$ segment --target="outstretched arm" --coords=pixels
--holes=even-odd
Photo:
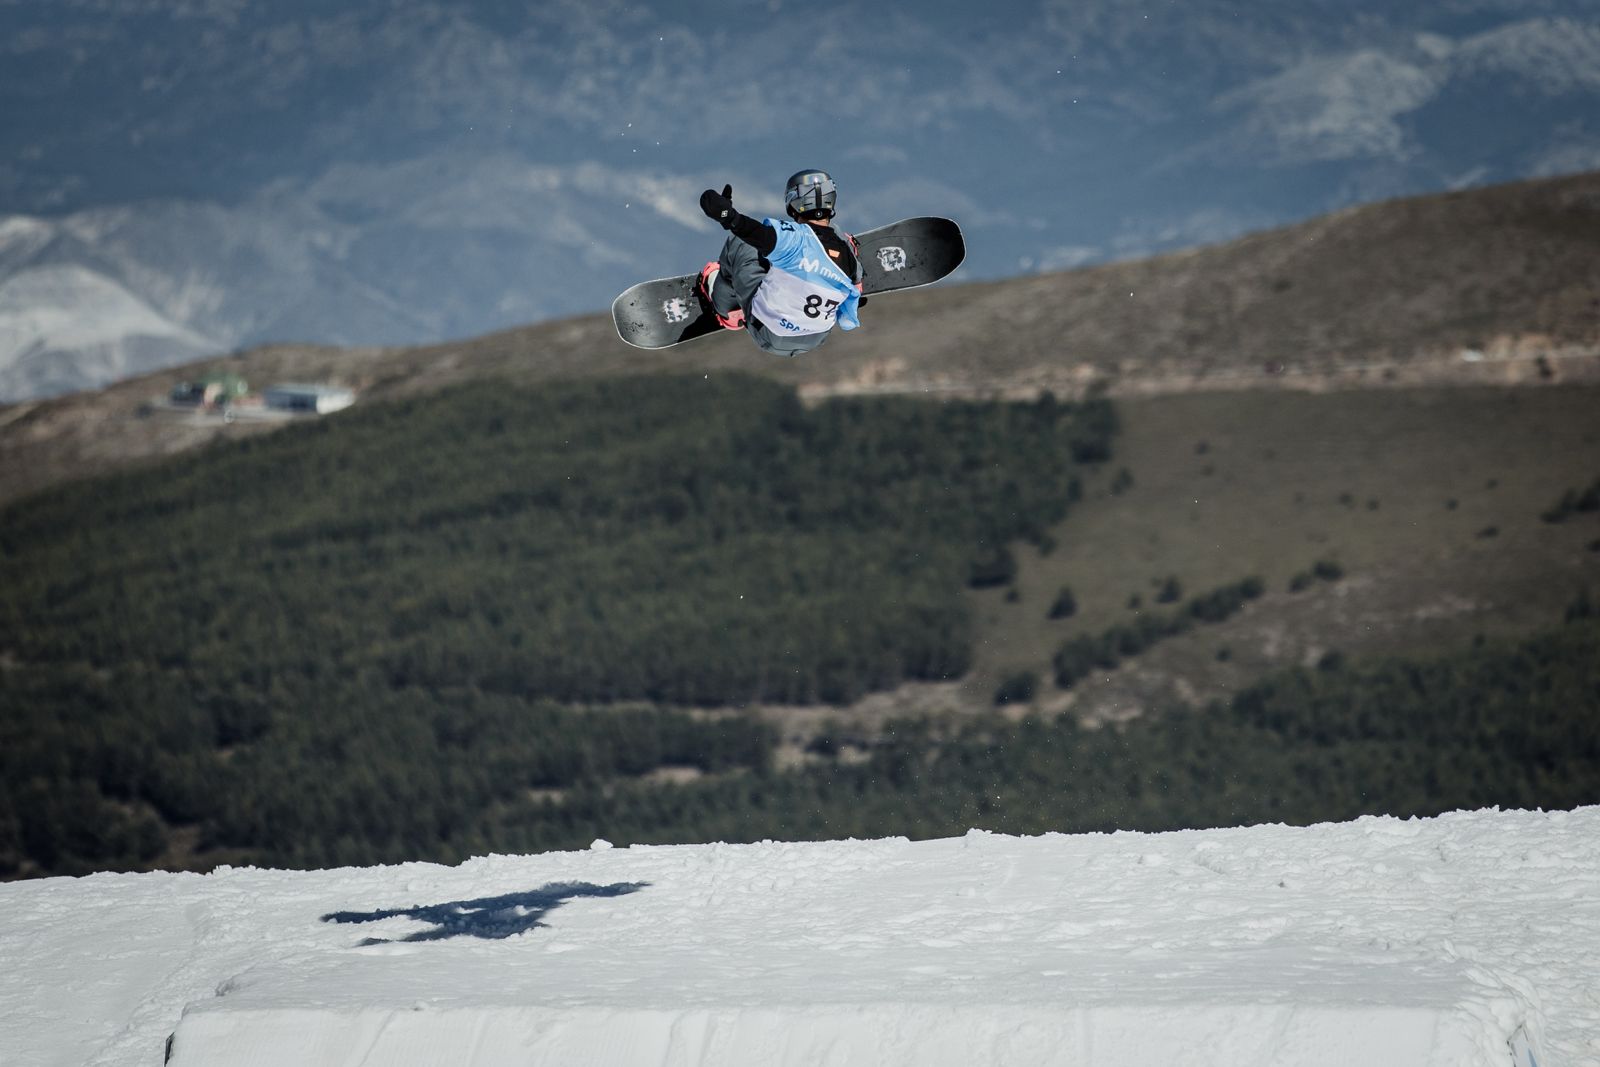
[[[777,245],[777,234],[771,227],[740,213],[733,207],[731,185],[725,185],[721,193],[708,189],[700,196],[700,207],[707,216],[737,237],[754,248],[762,256],[770,255]]]

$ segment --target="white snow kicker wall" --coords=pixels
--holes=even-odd
[[[1270,826],[1198,832],[1011,838],[975,831],[960,839],[624,848],[474,860],[453,868],[426,864],[304,872],[224,868],[210,874],[102,875],[0,884],[0,1063],[58,1067],[245,1067],[502,1067],[678,1065],[921,1067],[1182,1065],[1563,1067],[1600,1062],[1600,807],[1570,812],[1474,812],[1423,820],[1374,819],[1305,828]]]
[[[1165,1004],[1131,995],[1127,1004],[1016,1003],[1013,999],[989,1001],[980,986],[963,1002],[891,1001],[836,1004],[805,999],[826,991],[825,979],[813,990],[790,989],[788,1003],[773,1006],[679,1007],[483,1004],[472,1008],[329,1003],[319,1008],[255,1007],[225,998],[187,1013],[174,1037],[172,1064],[240,1067],[397,1065],[578,1065],[612,1067],[713,1065],[971,1067],[982,1065],[1125,1067],[1278,1064],[1306,1067],[1390,1064],[1406,1067],[1511,1063],[1511,1048],[1494,1016],[1517,1008],[1513,997],[1497,1005],[1468,977],[1410,971],[1400,1004],[1362,1003],[1354,987],[1374,980],[1371,971],[1284,960],[1289,970],[1262,969],[1243,983],[1232,969],[1230,998],[1208,999],[1191,968],[1181,977],[1190,1003],[1169,990]],[[1284,1003],[1280,982],[1304,986],[1309,969],[1350,996],[1316,1003]],[[1136,980],[1161,982],[1162,974],[1151,969]]]
[[[1574,903],[1595,883],[1594,810],[1576,858],[1503,831],[1508,820],[1568,816],[1485,813],[1430,821],[1364,820],[1343,826],[1021,839],[974,832],[960,840],[663,847],[477,861],[454,870],[423,867],[300,875],[254,872],[252,878],[327,882],[326,899],[374,902],[374,909],[320,914],[319,939],[342,932],[312,954],[249,968],[185,1011],[170,1044],[174,1066],[299,1064],[315,1067],[454,1064],[475,1067],[706,1065],[973,1067],[991,1064],[1097,1067],[1397,1064],[1537,1067],[1541,990],[1518,969],[1555,896]],[[1596,946],[1567,944],[1534,951],[1585,974]],[[1585,900],[1590,916],[1556,928],[1600,937],[1600,910]]]

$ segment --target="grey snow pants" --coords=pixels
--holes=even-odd
[[[719,258],[719,272],[712,291],[712,301],[718,314],[725,316],[737,309],[745,309],[746,323],[745,328],[758,347],[775,355],[792,358],[813,350],[826,340],[828,332],[793,337],[775,335],[752,316],[748,310],[770,267],[754,248],[731,234],[726,241]]]

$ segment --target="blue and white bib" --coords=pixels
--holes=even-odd
[[[775,335],[798,336],[826,332],[836,323],[846,331],[859,326],[857,311],[860,288],[829,255],[811,225],[789,219],[766,218],[763,223],[777,232],[777,245],[767,258],[771,267],[752,301],[751,313]]]

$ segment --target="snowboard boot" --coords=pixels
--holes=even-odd
[[[698,289],[707,306],[716,316],[720,324],[727,329],[742,329],[745,325],[745,316],[743,310],[736,307],[726,315],[718,311],[713,295],[714,286],[720,271],[720,263],[713,261],[705,266],[700,273]]]

